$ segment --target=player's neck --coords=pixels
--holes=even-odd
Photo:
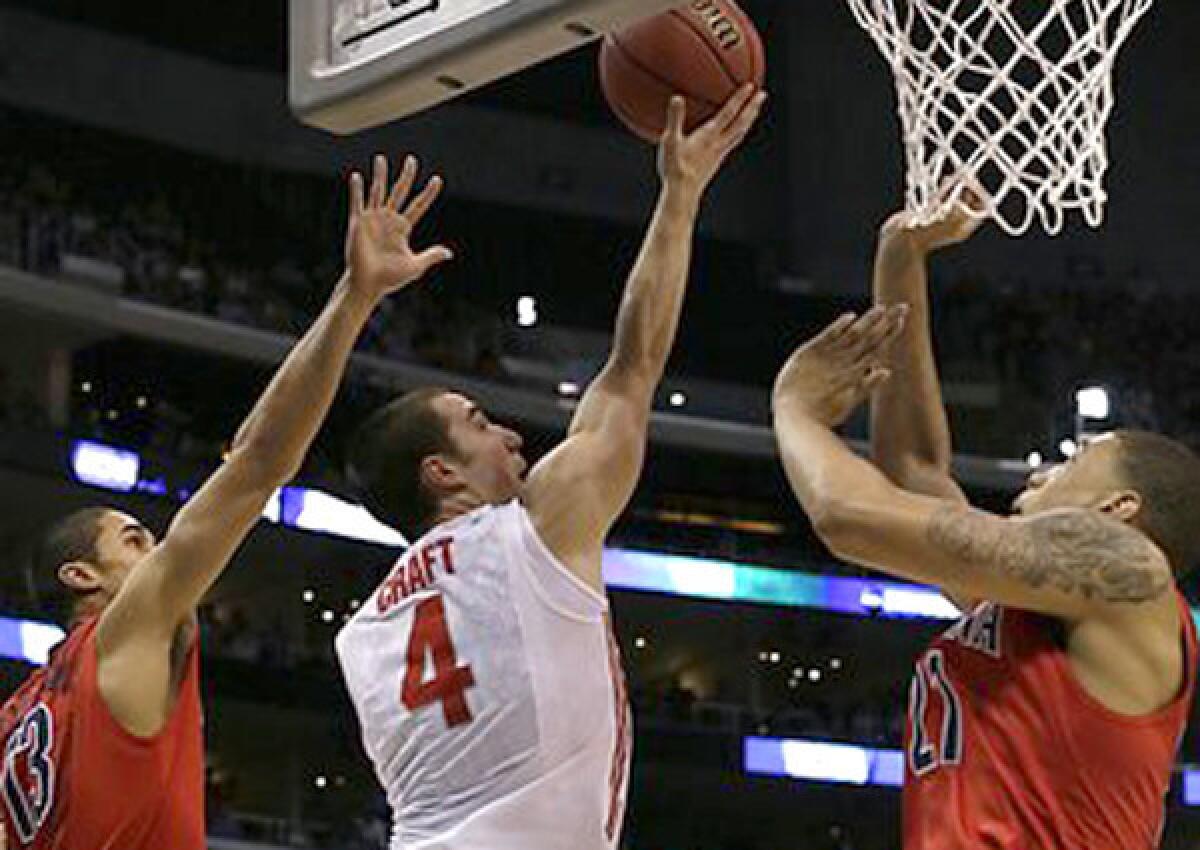
[[[111,601],[111,596],[99,590],[78,601],[74,607],[71,618],[72,627],[102,614],[105,609]]]
[[[443,499],[433,525],[440,525],[481,508],[488,503],[477,494],[469,491],[464,491]]]

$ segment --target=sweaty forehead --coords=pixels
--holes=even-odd
[[[1107,477],[1116,469],[1120,447],[1116,436],[1112,434],[1106,434],[1088,440],[1082,448],[1073,465],[1079,471],[1089,475],[1099,475]]]
[[[1107,433],[1086,439],[1080,453],[1084,457],[1112,457],[1119,448],[1116,435],[1112,433]]]
[[[458,393],[445,393],[435,400],[434,405],[441,413],[452,421],[468,418],[477,407],[476,403],[465,396]]]

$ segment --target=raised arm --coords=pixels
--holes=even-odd
[[[681,98],[672,99],[667,129],[658,152],[662,189],[642,250],[627,283],[617,318],[612,351],[605,366],[583,395],[565,441],[536,466],[530,476],[524,497],[541,537],[564,564],[594,588],[601,589],[600,561],[604,539],[633,494],[643,463],[649,418],[654,396],[676,336],[689,273],[695,223],[704,192],[724,161],[746,136],[761,110],[766,95],[748,86],[737,93],[711,121],[688,136],[684,134],[685,105]]]
[[[892,376],[873,396],[870,407],[871,456],[882,472],[904,490],[963,504],[968,501],[952,474],[952,441],[943,401],[933,349],[928,290],[927,259],[934,251],[969,239],[981,221],[960,208],[944,220],[923,228],[913,225],[910,213],[895,213],[882,227],[876,253],[873,288],[875,305],[907,304],[909,308],[904,328],[893,345],[891,356]]]
[[[1118,615],[1145,606],[1169,607],[1172,576],[1164,555],[1140,532],[1099,512],[1078,508],[1007,519],[897,488],[871,464],[858,457],[831,431],[889,377],[882,349],[902,321],[903,308],[876,309],[860,320],[843,319],[798,351],[780,374],[773,397],[776,433],[789,481],[819,536],[838,557],[906,579],[944,587],[957,596],[985,599],[1070,620]]]
[[[289,354],[242,426],[224,463],[177,514],[162,541],[136,565],[99,623],[97,637],[101,690],[118,720],[135,734],[153,734],[165,720],[170,678],[169,649],[179,628],[193,619],[195,608],[259,518],[271,494],[298,473],[304,457],[332,403],[356,341],[376,306],[385,296],[412,283],[451,255],[441,246],[416,254],[409,247],[410,233],[439,194],[441,182],[435,177],[401,214],[398,209],[413,187],[418,164],[410,157],[389,197],[386,159],[378,157],[369,198],[365,198],[361,175],[351,177],[351,209],[346,248],[347,269],[319,318]]]

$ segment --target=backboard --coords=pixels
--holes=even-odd
[[[290,103],[293,111],[303,122],[340,134],[348,134],[419,112],[484,84],[591,41],[634,20],[680,5],[680,0],[290,0]]]

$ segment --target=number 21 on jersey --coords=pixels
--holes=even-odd
[[[447,622],[444,600],[440,593],[420,602],[416,607],[406,655],[406,667],[401,696],[403,705],[411,712],[434,703],[440,703],[447,726],[451,728],[469,723],[473,718],[466,698],[466,690],[476,685],[474,675],[469,665],[460,666]],[[426,659],[432,660],[432,678],[426,680]]]
[[[963,752],[963,716],[960,700],[946,672],[944,655],[941,650],[933,650],[917,663],[910,690],[908,763],[913,773],[918,776],[926,775],[942,766],[961,763]],[[941,705],[941,727],[936,730],[929,729],[935,700]]]

